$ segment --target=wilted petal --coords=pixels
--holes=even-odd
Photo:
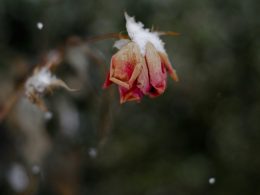
[[[110,80],[110,71],[107,75],[104,83],[103,86],[104,89],[110,86],[112,83]]]
[[[147,66],[145,62],[145,60],[143,57],[143,64],[141,72],[137,80],[137,86],[145,95],[149,93],[151,86],[149,80],[149,75]]]
[[[123,103],[127,101],[137,101],[139,102],[143,96],[143,94],[139,88],[135,85],[132,85],[134,86],[130,89],[127,89],[123,87],[119,86],[120,99],[120,103]]]
[[[51,82],[48,88],[49,90],[53,90],[51,89],[61,87],[69,91],[77,91],[80,89],[74,89],[69,87],[63,80],[58,79],[54,80],[53,79],[52,84]]]
[[[151,97],[155,97],[161,94],[165,91],[166,85],[166,73],[165,68],[161,62],[161,59],[157,51],[153,45],[152,43],[148,42],[146,45],[146,52],[145,57],[147,65],[150,78],[151,90],[150,88],[149,94]]]
[[[139,75],[142,67],[142,56],[138,47],[135,43],[131,42],[130,42],[120,50],[113,56],[111,60],[110,71],[110,81],[111,81],[119,85],[128,89],[130,89],[132,85],[135,81]]]
[[[180,80],[178,78],[178,76],[175,70],[172,66],[167,55],[167,54],[160,52],[159,53],[162,63],[166,68],[169,73],[170,77],[175,81],[176,81]]]

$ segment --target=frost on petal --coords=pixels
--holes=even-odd
[[[114,44],[113,47],[118,48],[116,49],[120,49],[128,44],[130,41],[129,39],[119,39],[121,40],[117,40]]]
[[[151,88],[149,92],[149,95],[153,97],[157,96],[161,94],[165,91],[166,85],[166,77],[167,77],[165,68],[163,64],[161,63],[161,59],[158,53],[152,43],[148,42],[146,45],[146,50],[145,57],[149,73],[150,79]]]
[[[141,51],[142,55],[146,54],[145,53],[145,48],[147,43],[150,42],[154,45],[157,51],[165,53],[164,44],[159,37],[159,34],[156,32],[150,32],[150,30],[149,29],[145,29],[143,24],[140,22],[136,22],[134,18],[135,17],[130,17],[126,12],[125,14],[126,24],[126,28],[129,36],[131,39],[133,41],[137,43]]]
[[[131,42],[124,47],[120,50],[112,57],[110,67],[110,81],[111,81],[119,85],[128,89],[129,89],[140,73],[142,64],[141,58],[142,58],[138,47],[135,43]]]

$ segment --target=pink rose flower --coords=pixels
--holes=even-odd
[[[104,89],[113,83],[119,85],[120,103],[123,103],[127,101],[137,101],[139,102],[144,95],[151,97],[156,97],[164,93],[166,87],[167,71],[173,80],[178,81],[178,77],[169,60],[163,46],[163,42],[159,39],[159,35],[155,32],[151,32],[147,29],[143,29],[143,25],[140,23],[136,23],[134,18],[129,17],[126,13],[126,19],[127,23],[126,25],[129,36],[131,40],[127,42],[124,38],[123,45],[120,43],[119,51],[114,55],[112,57],[110,65],[110,70],[104,85]]]

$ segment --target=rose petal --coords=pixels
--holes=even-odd
[[[161,59],[158,53],[152,43],[148,42],[146,45],[146,52],[145,57],[149,73],[150,78],[151,90],[150,88],[149,94],[151,97],[155,97],[161,94],[165,91],[166,85],[166,77],[167,77],[164,66],[163,65],[161,62]]]
[[[139,102],[143,96],[143,94],[140,90],[136,85],[132,85],[134,86],[130,89],[127,89],[123,87],[119,86],[120,99],[120,103],[125,103],[127,101],[137,101]]]
[[[159,53],[160,57],[162,62],[166,68],[169,73],[170,77],[175,81],[179,81],[178,75],[177,74],[175,70],[172,66],[167,55],[167,54],[160,52]]]
[[[147,66],[145,62],[145,60],[143,57],[143,62],[144,60],[141,72],[137,80],[137,87],[146,95],[148,94],[151,87],[149,79],[149,75]]]
[[[113,56],[111,60],[110,71],[110,81],[111,81],[119,85],[128,89],[132,87],[131,86],[135,80],[136,80],[140,73],[142,65],[141,59],[141,55],[140,51],[138,47],[134,42],[130,42],[120,50]]]
[[[110,86],[112,83],[109,78],[110,78],[110,71],[107,75],[104,83],[103,86],[104,89]]]

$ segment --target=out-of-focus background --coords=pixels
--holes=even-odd
[[[0,124],[0,194],[49,195],[131,195],[135,194],[146,195],[200,195],[205,194],[218,195],[222,194],[235,195],[260,194],[260,121],[260,45],[259,36],[260,32],[259,1],[227,0],[220,1],[200,0],[141,0],[137,1],[125,0],[116,1],[88,0],[0,0],[0,110],[6,112]],[[168,78],[168,88],[163,95],[155,99],[144,98],[141,103],[128,103],[120,105],[116,85],[104,91],[102,85],[111,57],[116,51],[113,47],[114,39],[81,44],[88,37],[114,32],[125,32],[124,10],[144,23],[146,27],[162,30],[180,31],[181,37],[163,37],[169,57],[181,79],[177,84]],[[26,77],[36,65],[57,48],[64,48],[65,58],[55,73],[70,86],[82,89],[77,92],[70,92],[60,89],[43,98],[51,113],[44,113],[17,92]],[[6,109],[13,101],[18,96],[17,103],[10,109]]]

